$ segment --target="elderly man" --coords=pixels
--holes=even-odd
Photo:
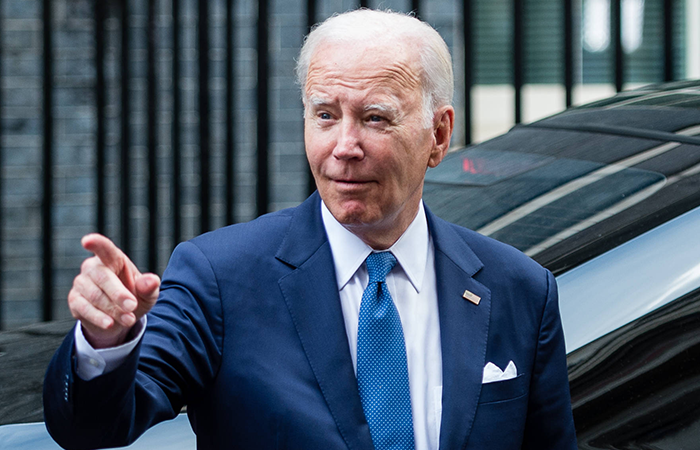
[[[85,236],[83,246],[96,254],[84,263],[67,301],[79,324],[58,351],[49,369],[45,391],[46,423],[55,440],[70,449],[127,445],[154,423],[174,417],[185,404],[201,449],[564,449],[576,448],[555,282],[551,274],[514,249],[434,217],[420,202],[425,172],[440,163],[448,149],[454,121],[451,61],[445,43],[430,26],[404,14],[360,10],[332,17],[310,33],[299,56],[298,75],[304,96],[306,153],[319,191],[299,206],[203,235],[177,247],[160,283],[154,274],[140,274],[130,260],[102,235]]]

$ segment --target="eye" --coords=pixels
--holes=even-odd
[[[382,117],[378,115],[371,115],[370,117],[369,115],[368,121],[373,122],[381,122],[386,120]]]
[[[326,112],[322,112],[318,114],[318,118],[322,120],[331,120],[331,118],[332,118],[330,114]]]

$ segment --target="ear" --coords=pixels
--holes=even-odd
[[[446,154],[450,146],[450,142],[454,127],[454,119],[455,115],[453,106],[448,105],[442,107],[435,113],[433,127],[433,131],[434,143],[428,163],[429,168],[436,167],[442,160]]]

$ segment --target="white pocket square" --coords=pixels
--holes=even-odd
[[[517,370],[515,365],[512,359],[508,364],[504,371],[502,370],[492,362],[487,363],[484,368],[483,373],[482,384],[492,383],[493,382],[509,380],[517,377]]]

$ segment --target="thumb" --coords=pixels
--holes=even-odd
[[[143,315],[150,310],[156,302],[159,294],[160,278],[156,275],[152,273],[136,274],[135,285],[135,292],[139,300],[139,309],[142,309]]]

